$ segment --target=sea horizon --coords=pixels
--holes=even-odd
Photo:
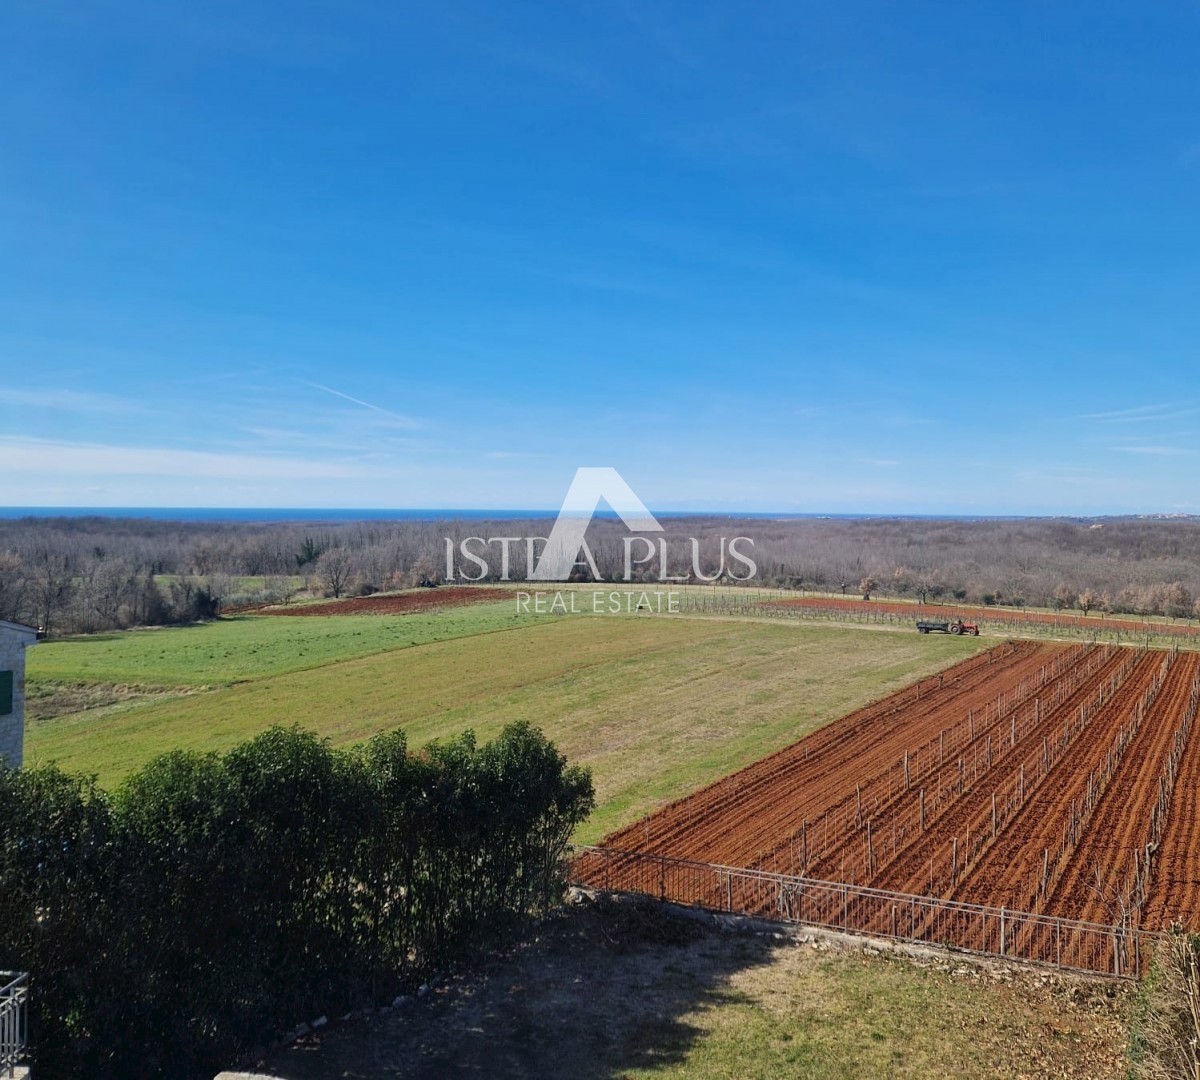
[[[82,518],[251,524],[256,523],[341,524],[362,521],[486,521],[554,519],[559,513],[559,508],[333,508],[275,507],[104,507],[72,506],[0,506],[0,520]],[[650,509],[660,518],[719,518],[757,520],[856,520],[879,519],[969,521],[1054,519],[1093,520],[1108,518],[1190,518],[1194,515],[1173,513],[1081,514],[931,513],[864,511],[857,512],[779,511],[716,509]],[[595,516],[616,518],[614,511],[598,510]]]

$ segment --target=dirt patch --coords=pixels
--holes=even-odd
[[[280,616],[325,616],[366,614],[397,615],[471,604],[511,599],[513,594],[502,589],[463,587],[442,587],[398,594],[351,598],[315,603],[257,609],[257,614]]]
[[[164,687],[99,683],[78,683],[29,680],[26,689],[26,717],[30,722],[47,721],[62,716],[86,711],[115,709],[143,700],[156,700],[205,691],[207,687]]]
[[[735,933],[673,915],[657,905],[603,895],[577,903],[546,922],[515,952],[372,1016],[324,1028],[257,1064],[268,1075],[289,1080],[565,1076],[596,1080],[644,1074],[667,1077],[749,1076],[964,1077],[995,1076],[1120,1077],[1124,1071],[1124,993],[1042,973],[980,966],[944,957],[922,962],[877,955],[859,945],[843,948],[805,935]]]

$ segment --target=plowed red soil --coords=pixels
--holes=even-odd
[[[789,836],[805,816],[815,819],[827,805],[855,788],[856,779],[867,779],[891,766],[908,747],[993,699],[1001,688],[1016,686],[1024,676],[1040,668],[1060,647],[1022,642],[1002,645],[948,668],[940,678],[926,679],[851,714],[785,748],[606,838],[605,845],[727,865],[751,866],[774,849],[781,834]]]
[[[1180,764],[1166,825],[1157,855],[1145,920],[1147,926],[1166,927],[1175,922],[1185,923],[1193,932],[1200,932],[1200,720],[1192,725],[1187,747]]]
[[[1173,665],[1154,708],[1147,715],[1096,808],[1090,824],[1057,885],[1046,903],[1047,908],[1062,916],[1097,922],[1109,921],[1117,887],[1129,877],[1144,840],[1148,820],[1158,795],[1158,785],[1163,763],[1169,753],[1176,728],[1174,721],[1187,705],[1191,686],[1200,668],[1200,654],[1181,653]],[[1194,896],[1190,908],[1193,913],[1200,912]],[[1193,860],[1200,852],[1194,845],[1191,850]]]
[[[1149,839],[1151,813],[1161,790],[1172,795],[1148,898],[1137,922],[1151,930],[1178,919],[1200,929],[1200,721],[1193,725],[1172,790],[1164,776],[1200,670],[1200,654],[1175,654],[1139,725],[1130,722],[1164,669],[1167,651],[1019,643],[1003,644],[867,706],[786,748],[604,839],[603,848],[871,886],[891,893],[928,894],[971,904],[1011,908],[1112,925],[1116,881],[1127,878]],[[740,876],[735,884],[701,867],[685,871],[611,857],[602,862],[583,858],[576,871],[592,884],[657,892],[687,901],[740,910],[768,910],[781,896]],[[919,782],[927,811],[922,823],[915,815],[917,786],[897,785],[897,764],[908,752],[915,763],[924,753]],[[1044,857],[1059,850],[1072,816],[1090,789],[1094,792],[1080,831],[1043,879]],[[953,755],[935,754],[940,732],[958,731]],[[1097,865],[1111,884],[1109,891],[1094,886]],[[1002,808],[993,831],[991,806],[998,792]],[[823,822],[833,835],[814,835]],[[1031,923],[1020,934],[1043,933]],[[975,717],[965,737],[963,718]]]
[[[1040,753],[1043,741],[1062,726],[1063,719],[1071,715],[1094,692],[1095,686],[1111,676],[1125,658],[1122,650],[1114,650],[1113,656],[1095,672],[1090,682],[1073,693],[1057,708],[1047,711],[1040,725],[1028,734],[1017,750],[996,764],[991,774],[978,779],[936,816],[930,818],[926,832],[915,835],[891,862],[882,864],[870,882],[873,886],[906,893],[926,893],[929,888],[929,861],[931,853],[943,851],[957,836],[965,843],[969,835],[969,823],[985,818],[994,792],[1012,784],[1013,779],[1019,775],[1021,766]]]
[[[1159,654],[1146,654],[1108,703],[1102,706],[1067,754],[1039,785],[1028,792],[1026,803],[952,893],[954,899],[997,907],[1005,906],[1028,910],[1028,905],[1021,902],[1031,883],[1040,876],[1044,850],[1054,850],[1067,827],[1070,805],[1082,801],[1089,773],[1100,764],[1140,696],[1146,691],[1162,658]]]
[[[1143,620],[1133,617],[1090,615],[1028,611],[1014,608],[919,604],[875,600],[867,601],[825,597],[799,597],[771,602],[773,606],[801,609],[860,617],[865,613],[874,612],[910,618],[943,621],[960,619],[967,623],[978,622],[1012,625],[1023,624],[1075,630],[1118,630],[1135,636],[1147,633],[1185,638],[1200,638],[1200,625],[1189,622],[1175,623]]]
[[[259,609],[258,614],[280,616],[324,616],[370,614],[391,615],[407,614],[431,609],[508,599],[512,597],[512,593],[497,589],[466,587],[441,587],[392,595],[349,598],[317,603]]]

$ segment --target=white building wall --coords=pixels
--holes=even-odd
[[[25,648],[36,640],[32,633],[0,624],[0,672],[9,671],[13,673],[13,692],[12,711],[7,715],[0,715],[0,756],[10,766],[20,768],[23,763],[25,678]]]

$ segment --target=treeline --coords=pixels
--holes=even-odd
[[[745,566],[734,565],[721,538],[750,537],[754,546],[742,545],[758,565],[752,584],[857,594],[866,586],[877,594],[1193,618],[1200,593],[1200,520],[1139,518],[979,520],[911,519],[791,519],[679,517],[662,519],[668,553],[666,573],[689,580],[744,578]],[[97,518],[0,520],[0,616],[62,633],[195,620],[243,604],[285,600],[302,590],[331,596],[358,595],[446,579],[446,538],[456,550],[465,538],[545,536],[552,524],[548,519],[367,522],[338,524],[169,522]],[[587,537],[600,575],[611,581],[624,577],[626,530],[614,519],[596,518]],[[524,541],[513,545],[508,575],[519,582],[527,575]],[[635,580],[657,580],[663,569],[657,558],[633,567]],[[500,547],[475,545],[490,554],[484,582],[501,576]],[[476,577],[479,569],[457,557],[453,570]]]
[[[590,775],[567,762],[535,728],[515,723],[492,743],[479,748],[470,734],[411,753],[401,732],[382,735],[355,749],[339,750],[301,730],[275,728],[223,755],[176,752],[157,758],[109,796],[88,780],[47,768],[0,772],[0,968],[31,972],[33,1074],[42,1077],[206,1077],[302,1021],[384,1000],[505,939],[522,919],[559,901],[565,846],[595,801]]]

